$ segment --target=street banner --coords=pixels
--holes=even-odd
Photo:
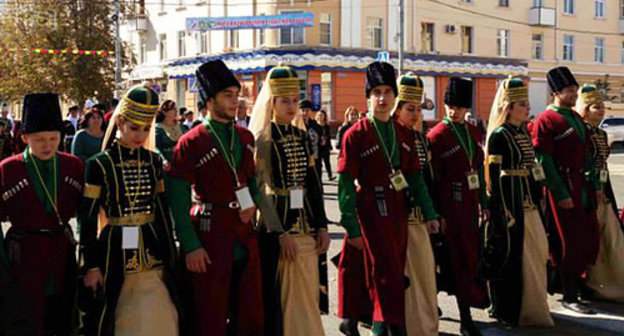
[[[197,31],[220,30],[251,29],[286,28],[314,27],[314,13],[296,13],[294,14],[286,14],[267,16],[224,17],[195,17],[186,19],[186,31],[190,32]]]

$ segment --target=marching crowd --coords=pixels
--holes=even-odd
[[[325,111],[312,120],[312,103],[299,100],[300,82],[294,69],[282,64],[270,70],[248,118],[239,82],[222,61],[201,64],[196,73],[200,98],[198,122],[186,111],[181,119],[174,101],[159,102],[158,93],[145,84],[131,87],[108,116],[97,105],[82,117],[81,128],[70,141],[63,141],[69,121],[76,131],[79,123],[76,111],[63,123],[58,94],[34,93],[24,96],[22,120],[15,125],[13,138],[5,130],[10,120],[0,119],[0,132],[7,156],[0,164],[0,217],[11,224],[3,238],[0,230],[0,335],[107,335],[324,336],[321,314],[328,314],[327,253],[330,244],[321,183],[321,163],[325,164],[329,180],[335,179],[330,164],[331,139]],[[360,335],[358,327],[366,325],[373,335],[438,335],[438,291],[455,295],[460,314],[462,335],[482,335],[471,316],[471,307],[483,309],[505,326],[554,326],[547,301],[548,293],[562,292],[563,307],[580,314],[594,314],[591,300],[624,301],[624,236],[607,167],[609,151],[606,133],[598,127],[605,113],[602,93],[593,85],[579,85],[567,67],[554,68],[547,74],[553,104],[529,122],[528,86],[522,78],[507,78],[499,84],[486,127],[480,128],[465,120],[474,93],[472,80],[451,77],[444,96],[445,119],[427,131],[422,117],[423,81],[410,73],[398,77],[389,63],[375,62],[366,67],[365,93],[367,115],[350,106],[337,136],[339,154],[337,170],[340,224],[346,231],[341,254],[332,259],[338,269],[338,314],[343,335]],[[77,233],[68,223],[77,217]]]

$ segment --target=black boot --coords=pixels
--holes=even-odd
[[[360,336],[358,329],[358,320],[356,319],[343,319],[339,326],[339,331],[345,335],[350,336]]]
[[[460,334],[463,336],[482,336],[481,332],[477,327],[472,318],[469,306],[464,304],[458,303],[460,314],[460,320],[461,318],[460,327]]]
[[[595,311],[585,303],[580,302],[578,298],[579,294],[578,278],[576,275],[564,273],[562,272],[561,276],[562,284],[563,299],[562,306],[567,309],[574,312],[581,314],[586,314],[588,315],[595,314]]]

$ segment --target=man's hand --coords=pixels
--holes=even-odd
[[[488,209],[482,209],[481,212],[481,218],[482,222],[486,222],[490,220],[490,210]]]
[[[250,208],[239,212],[239,215],[242,222],[246,224],[249,223],[254,216],[256,211],[256,206],[254,206]]]
[[[163,169],[165,172],[169,172],[170,171],[172,166],[170,162],[166,160],[163,160]]]
[[[440,228],[440,222],[439,224],[438,220],[428,220],[430,221],[426,221],[425,224],[429,233],[438,233]]]
[[[330,238],[328,233],[326,229],[321,229],[317,235],[316,239],[317,241],[317,245],[318,255],[323,254],[327,252],[329,248],[330,244]]]
[[[192,272],[197,273],[207,273],[207,264],[212,264],[207,252],[204,248],[199,248],[187,254],[185,258],[186,262],[187,269]]]
[[[447,223],[445,219],[443,218],[441,218],[440,221],[440,230],[442,234],[446,234],[447,228]]]
[[[570,210],[574,208],[574,203],[572,199],[568,197],[568,198],[558,201],[558,206],[563,209],[566,210]]]
[[[279,236],[279,241],[281,250],[280,251],[282,256],[288,260],[295,260],[297,253],[297,246],[295,240],[290,234],[286,233]]]
[[[358,249],[358,250],[362,250],[363,248],[363,240],[361,236],[360,237],[350,238],[347,241],[350,245]]]
[[[84,283],[85,287],[92,289],[93,292],[96,292],[98,289],[103,283],[103,276],[101,272],[98,267],[98,269],[95,269],[87,271],[87,273],[84,278]]]

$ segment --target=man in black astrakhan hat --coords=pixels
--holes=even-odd
[[[22,138],[28,146],[24,152],[6,159],[0,163],[0,214],[4,219],[7,215],[11,225],[6,237],[5,244],[10,275],[17,284],[25,306],[29,309],[34,320],[35,335],[69,335],[76,279],[75,239],[68,222],[76,213],[81,200],[83,185],[83,163],[77,157],[57,151],[60,142],[63,125],[58,95],[49,93],[37,93],[24,96],[22,127]]]
[[[455,77],[451,77],[444,98],[446,117],[428,133],[432,156],[431,162],[435,173],[435,185],[438,191],[431,193],[438,196],[438,208],[442,217],[441,228],[447,240],[450,263],[455,286],[455,291],[461,318],[461,335],[482,335],[471,318],[470,307],[482,307],[488,302],[483,288],[477,279],[477,270],[479,243],[479,220],[488,220],[487,200],[484,177],[484,154],[478,143],[482,137],[477,127],[464,121],[466,113],[472,106],[473,84],[471,80]]]
[[[412,204],[410,195],[415,195],[416,180],[419,173],[419,163],[413,132],[391,117],[398,91],[394,67],[388,63],[374,62],[366,68],[366,95],[371,115],[355,123],[345,134],[338,163],[339,183],[338,191],[341,216],[340,224],[348,231],[346,241],[339,265],[340,280],[339,293],[341,298],[340,317],[348,319],[341,327],[342,332],[349,335],[357,335],[356,322],[367,312],[359,310],[356,304],[366,306],[369,299],[373,304],[373,335],[383,335],[385,328],[391,336],[406,335],[405,322],[405,289],[409,282],[404,275],[406,259],[408,217]],[[369,298],[361,297],[361,292],[351,291],[362,285],[361,281],[365,281]],[[352,266],[362,262],[362,257],[365,268],[354,271]],[[350,295],[356,296],[356,300],[351,300]],[[356,190],[356,179],[360,187]]]
[[[234,124],[235,117],[241,85],[221,60],[207,62],[200,66],[196,73],[200,96],[209,113],[206,120],[183,135],[179,140],[173,154],[172,185],[168,193],[171,202],[176,231],[190,276],[190,283],[193,294],[192,312],[195,317],[195,335],[224,336],[228,329],[228,335],[262,335],[264,317],[262,308],[261,275],[257,237],[251,219],[255,215],[259,197],[255,179],[254,138],[251,132]]]
[[[593,310],[578,300],[580,277],[596,259],[599,246],[599,232],[596,214],[597,199],[600,195],[600,180],[595,174],[589,153],[590,140],[582,118],[573,109],[577,99],[578,84],[568,67],[558,67],[549,71],[547,75],[548,82],[554,101],[535,121],[532,131],[532,139],[538,161],[542,164],[546,177],[547,193],[547,211],[550,234],[551,261],[560,273],[563,296],[563,307],[578,313],[591,314]]]

